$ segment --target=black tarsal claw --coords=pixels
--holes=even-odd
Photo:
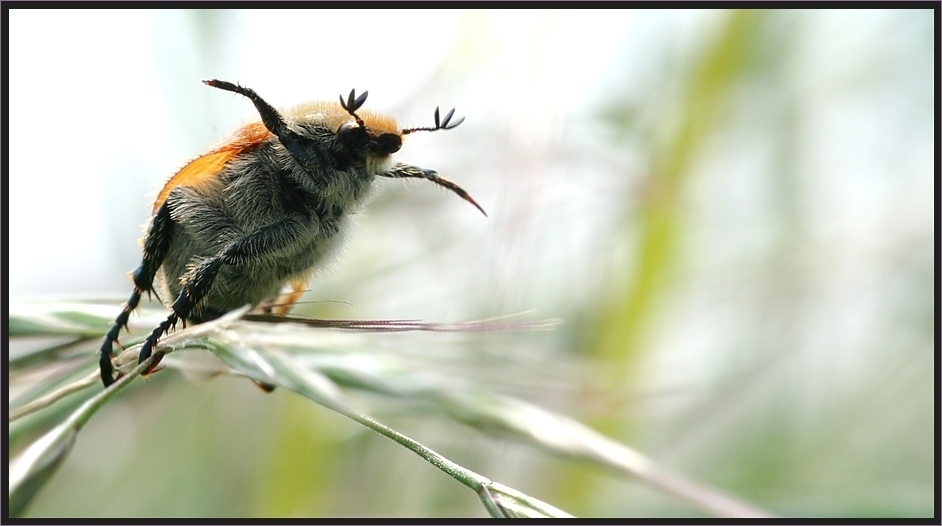
[[[152,351],[156,344],[156,342],[152,341],[151,337],[148,337],[145,341],[140,352],[138,360],[139,364],[144,362],[152,353]]]
[[[202,81],[205,85],[219,89],[240,94],[245,95],[244,90],[239,84],[215,79],[210,80],[204,80]]]

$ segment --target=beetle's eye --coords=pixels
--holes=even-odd
[[[361,127],[355,122],[348,122],[341,125],[338,131],[338,137],[343,144],[351,148],[361,148],[367,145],[369,139],[367,135],[366,130]]]
[[[394,153],[400,149],[403,141],[399,135],[386,133],[387,134],[382,134],[374,140],[374,148],[376,153],[386,155]]]

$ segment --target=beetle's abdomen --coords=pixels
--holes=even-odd
[[[298,181],[300,175],[283,170],[275,173],[253,172],[240,165],[235,178],[223,173],[224,190],[211,196],[201,196],[192,189],[182,188],[174,190],[168,199],[171,208],[180,203],[172,215],[177,227],[167,256],[158,273],[158,283],[163,301],[171,302],[178,296],[188,272],[203,260],[221,254],[229,244],[288,218],[297,218],[306,226],[299,241],[279,250],[252,254],[238,263],[223,265],[205,297],[191,314],[189,320],[197,322],[209,320],[247,304],[254,306],[277,297],[288,282],[308,277],[340,243],[339,237],[348,214],[368,192],[373,176],[360,169],[333,173],[334,181],[329,185],[333,192],[314,193],[309,185]]]

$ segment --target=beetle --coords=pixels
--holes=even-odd
[[[146,337],[138,357],[140,364],[150,357],[159,338],[181,321],[185,324],[206,322],[247,304],[254,307],[274,301],[286,287],[292,290],[279,304],[277,313],[284,314],[296,302],[321,261],[335,248],[345,229],[348,215],[363,201],[376,177],[425,179],[451,190],[486,214],[481,206],[461,187],[429,170],[396,161],[391,156],[401,148],[404,136],[420,131],[451,130],[463,122],[463,118],[452,121],[454,108],[441,119],[438,107],[434,114],[434,126],[400,129],[393,118],[371,111],[361,111],[369,92],[356,95],[355,89],[337,102],[314,102],[279,112],[252,89],[221,80],[203,80],[209,86],[241,95],[253,102],[261,120],[244,125],[218,145],[192,161],[170,178],[158,195],[144,232],[142,262],[131,274],[133,291],[102,341],[99,351],[100,376],[106,388],[114,382],[113,345],[145,292],[165,299],[171,313]],[[159,355],[145,374],[152,372],[160,359]]]

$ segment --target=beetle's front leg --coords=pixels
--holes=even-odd
[[[395,178],[420,178],[429,180],[452,191],[473,205],[486,216],[488,215],[479,204],[462,188],[457,184],[447,179],[438,176],[436,171],[432,170],[424,169],[396,161],[389,171],[377,174],[382,177]]]

